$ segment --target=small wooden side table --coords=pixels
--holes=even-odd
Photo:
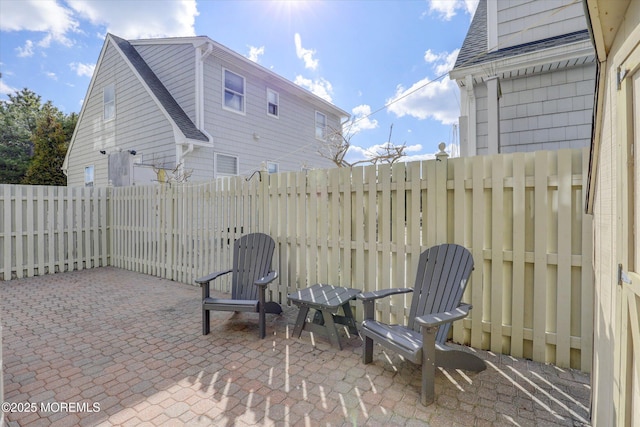
[[[351,333],[358,334],[355,322],[349,301],[354,299],[359,294],[360,290],[323,284],[316,284],[308,288],[302,289],[288,295],[288,299],[299,307],[299,311],[294,329],[293,335],[299,338],[303,329],[327,337],[332,345],[342,348],[336,324],[346,325]],[[307,315],[310,308],[317,310],[312,321],[307,321]],[[340,306],[342,308],[344,315],[337,315]]]

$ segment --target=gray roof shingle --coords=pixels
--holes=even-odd
[[[133,46],[126,40],[111,34],[111,37],[134,67],[181,131],[189,139],[208,142],[207,136],[202,132],[195,125],[155,74]]]
[[[486,0],[480,0],[468,31],[455,63],[454,69],[469,65],[474,61],[482,57],[487,50],[487,9]]]
[[[493,61],[549,48],[582,41],[589,40],[590,37],[587,29],[513,46],[506,47],[492,52],[487,52],[487,13],[486,0],[480,0],[471,24],[457,58],[454,69]]]

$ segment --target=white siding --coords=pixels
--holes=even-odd
[[[583,30],[587,28],[582,2],[576,2],[572,0],[501,0],[497,2],[498,24],[498,48],[501,49],[506,47],[519,45],[539,40]]]
[[[205,60],[203,67],[204,79],[204,130],[212,135],[213,148],[196,146],[184,156],[184,170],[191,173],[190,182],[214,179],[214,153],[221,153],[239,157],[239,174],[247,175],[261,168],[263,163],[269,161],[278,163],[280,172],[298,171],[302,168],[331,168],[334,163],[319,156],[320,142],[315,139],[315,112],[320,111],[326,115],[330,126],[338,130],[341,118],[331,112],[335,109],[317,99],[300,88],[292,87],[254,64],[217,48]],[[171,122],[113,46],[108,45],[94,80],[95,84],[86,98],[86,107],[68,163],[68,184],[73,185],[84,185],[84,166],[95,165],[95,185],[107,185],[108,156],[99,154],[99,150],[137,150],[135,161],[170,168],[176,167],[176,150],[186,151],[186,147],[177,146]],[[196,78],[195,49],[192,44],[138,44],[136,49],[194,123],[196,122]],[[238,114],[222,108],[222,71],[223,67],[246,78],[246,114]],[[102,119],[102,86],[113,82],[116,87],[116,119],[105,124]],[[267,87],[279,93],[279,117],[268,116],[267,103]]]
[[[259,70],[252,71],[222,58],[212,55],[205,62],[205,120],[206,130],[213,136],[215,152],[238,155],[240,174],[249,174],[253,171],[261,168],[262,161],[274,161],[278,163],[280,172],[291,171],[298,171],[303,167],[330,167],[334,164],[316,154],[320,148],[319,141],[315,139],[315,110],[321,111],[327,115],[329,125],[338,129],[340,118],[293,94],[280,82],[259,72]],[[242,115],[222,108],[222,71],[223,67],[246,78],[245,96],[246,114]],[[275,118],[267,114],[267,87],[279,92],[279,117]]]
[[[108,153],[117,150],[137,150],[137,159],[143,159],[145,163],[159,163],[175,165],[174,137],[171,125],[151,97],[113,46],[108,44],[100,68],[96,72],[93,86],[85,99],[84,109],[69,157],[67,185],[78,186],[84,185],[84,167],[90,165],[95,165],[95,186],[103,186],[108,184],[108,156],[100,154],[99,150],[104,150]],[[108,122],[103,121],[103,111],[102,88],[109,83],[115,83],[116,101],[116,118]]]
[[[132,44],[167,89],[193,122],[196,123],[195,102],[195,50],[192,44],[146,45],[137,45],[133,41]]]

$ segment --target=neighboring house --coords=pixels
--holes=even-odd
[[[594,356],[592,374],[592,426],[640,426],[640,0],[584,0],[588,10],[591,30],[599,64],[586,211],[593,214],[594,234]]]
[[[583,3],[575,0],[480,0],[450,77],[457,82],[461,92],[461,111],[459,121],[461,156],[585,147],[589,146],[596,70],[594,50],[589,37]]]
[[[306,168],[332,167],[333,163],[317,154],[332,129],[338,130],[349,114],[269,70],[206,37],[169,38],[128,41],[108,33],[96,65],[63,166],[69,185],[107,185],[120,186],[146,184],[168,177],[180,178],[191,173],[190,181],[208,180],[229,175],[248,175],[265,168],[270,172],[297,171]]]

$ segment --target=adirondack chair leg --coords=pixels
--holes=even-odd
[[[364,364],[368,364],[372,362],[373,356],[373,344],[374,344],[373,340],[369,337],[365,336],[364,340],[363,349],[363,362]]]
[[[202,325],[203,335],[206,335],[210,333],[210,312],[207,310],[203,308],[202,311]]]
[[[266,291],[265,287],[261,287],[259,293],[259,333],[260,339],[264,339],[266,335],[266,317],[265,313]]]
[[[363,363],[366,364],[371,363],[373,359],[373,339],[363,334],[364,338],[363,353]],[[364,320],[374,319],[374,301],[363,301],[363,310]]]
[[[202,311],[202,327],[203,335],[209,334],[210,330],[210,314],[209,310],[205,309],[203,304]],[[210,296],[210,289],[209,282],[201,283],[202,297],[203,301]]]
[[[435,338],[438,327],[433,328],[426,327],[422,328],[423,342],[422,380],[421,402],[425,407],[433,403],[435,399],[435,367],[436,357]]]

